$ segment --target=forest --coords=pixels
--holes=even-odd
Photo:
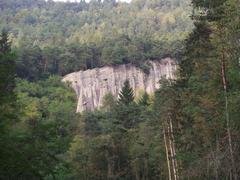
[[[0,166],[0,179],[7,180],[153,180],[157,179],[170,180],[238,180],[240,176],[240,65],[240,0],[134,0],[130,3],[118,2],[114,0],[93,0],[88,3],[83,0],[74,3],[37,0],[0,0]],[[175,58],[179,66],[176,80],[161,79],[161,88],[153,94],[144,93],[140,98],[136,97],[127,79],[117,98],[107,93],[102,107],[92,112],[76,113],[77,97],[69,85],[61,82],[62,76],[74,71],[91,69],[97,67],[130,63],[139,67],[147,74],[146,60],[158,60],[165,57]]]
[[[0,29],[5,29],[9,31],[12,42],[13,50],[17,55],[17,73],[19,77],[31,80],[38,80],[53,74],[56,75],[63,75],[80,69],[84,70],[109,65],[132,63],[144,69],[143,62],[149,59],[153,60],[168,56],[177,57],[183,46],[182,41],[192,29],[192,22],[189,17],[191,13],[191,8],[189,0],[134,0],[131,4],[125,3],[117,3],[116,0],[104,0],[103,2],[94,0],[89,3],[82,1],[79,3],[64,3],[51,1],[37,0],[0,0]]]

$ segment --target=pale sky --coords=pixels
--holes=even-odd
[[[64,1],[62,2],[67,1],[73,1],[71,2],[80,1],[78,0],[53,0],[56,1]],[[128,2],[128,3],[132,1],[130,0],[119,0],[117,1]],[[91,0],[86,0],[86,2],[89,2]]]

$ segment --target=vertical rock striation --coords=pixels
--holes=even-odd
[[[87,110],[93,110],[101,106],[103,98],[107,93],[110,93],[117,97],[123,85],[125,80],[128,79],[132,88],[136,92],[139,90],[143,90],[149,93],[153,93],[157,89],[160,87],[159,82],[163,76],[168,79],[174,79],[177,66],[175,61],[169,58],[166,58],[158,61],[150,61],[151,68],[149,74],[143,73],[141,69],[138,68],[133,65],[129,64],[114,66],[109,66],[83,71],[76,72],[66,75],[63,79],[64,82],[70,82],[71,86],[75,91],[77,95],[78,99],[77,112],[81,112]]]

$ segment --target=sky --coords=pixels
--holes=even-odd
[[[73,1],[73,2],[76,1],[76,0],[54,0],[54,1],[63,1],[64,2],[64,1]],[[123,2],[131,2],[131,0],[118,0]],[[88,3],[90,0],[86,0]],[[77,1],[79,1],[77,0]]]

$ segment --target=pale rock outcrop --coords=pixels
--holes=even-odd
[[[83,71],[76,72],[66,75],[63,79],[64,82],[70,82],[71,87],[75,90],[78,98],[77,112],[81,112],[87,110],[94,110],[102,105],[102,101],[104,97],[107,93],[110,93],[116,97],[117,97],[126,79],[128,79],[132,88],[133,88],[136,93],[139,90],[144,90],[149,93],[153,93],[157,89],[160,87],[159,82],[163,76],[168,79],[174,79],[176,70],[176,62],[170,58],[166,58],[158,61],[149,61],[151,66],[149,74],[145,74],[142,70],[138,68],[133,65],[129,64],[114,66],[109,66]]]

